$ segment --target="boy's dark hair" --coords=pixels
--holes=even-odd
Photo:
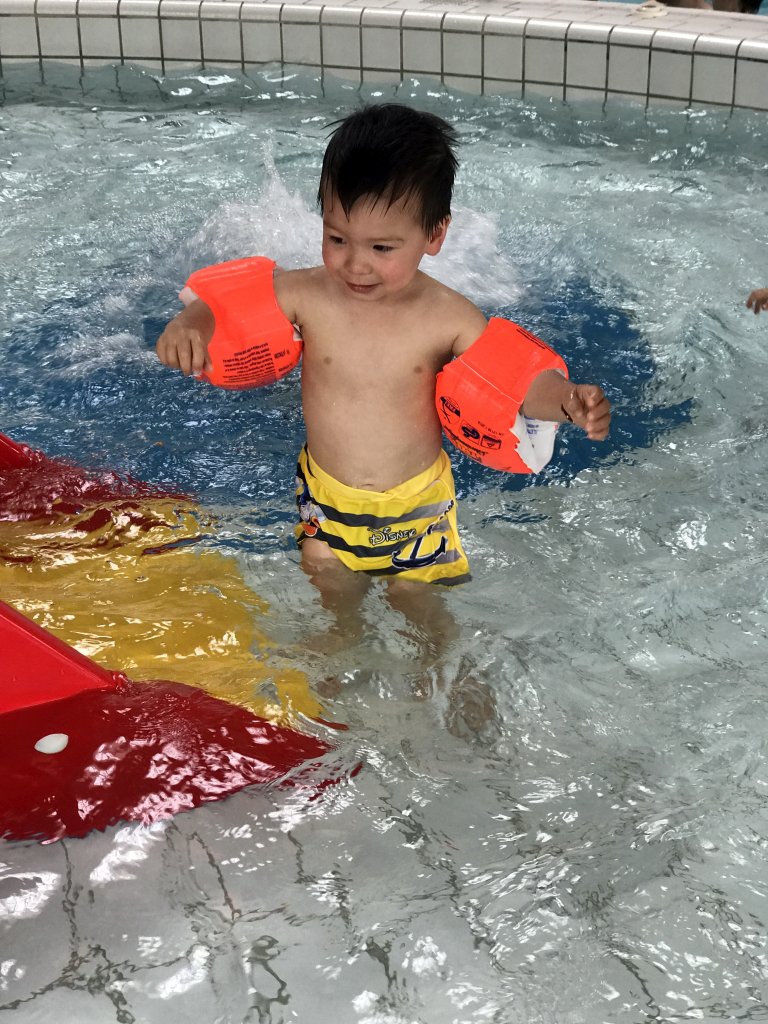
[[[364,197],[385,201],[389,205],[403,199],[415,202],[423,228],[430,237],[450,214],[453,185],[458,162],[453,150],[458,143],[457,132],[438,116],[397,104],[379,104],[365,106],[337,123],[325,153],[318,192],[318,201],[322,212],[329,196],[337,197],[347,217],[356,202]]]

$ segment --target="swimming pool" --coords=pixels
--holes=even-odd
[[[767,605],[764,579],[765,377],[767,323],[742,308],[747,291],[765,281],[766,249],[755,223],[765,204],[765,115],[563,107],[542,100],[476,99],[423,84],[368,91],[433,109],[455,122],[464,140],[453,239],[437,271],[489,311],[516,318],[561,349],[575,374],[601,380],[616,406],[611,440],[599,447],[564,429],[553,465],[534,482],[502,477],[457,458],[461,519],[476,579],[448,596],[461,633],[441,663],[418,667],[421,639],[372,593],[365,644],[325,655],[309,643],[326,620],[290,546],[292,470],[302,434],[295,376],[258,393],[223,394],[171,375],[156,364],[151,347],[191,266],[256,250],[296,265],[318,239],[312,199],[327,124],[357,100],[358,92],[298,73],[156,75],[129,69],[85,73],[57,67],[47,76],[9,80],[2,115],[2,243],[16,257],[1,266],[0,313],[4,327],[0,428],[47,451],[195,492],[203,535],[189,551],[224,557],[254,597],[237,590],[237,614],[258,598],[269,608],[259,620],[277,662],[303,671],[317,689],[334,677],[337,693],[316,695],[326,713],[350,726],[343,751],[365,763],[357,778],[310,801],[300,794],[250,791],[149,829],[126,827],[48,846],[9,843],[2,848],[0,1006],[17,1021],[335,1021],[362,1024],[758,1019],[766,1012],[764,655]],[[65,596],[87,605],[95,582],[78,576],[76,561],[49,567],[58,628],[67,631]],[[448,694],[458,684],[494,712],[476,734],[451,717]],[[49,600],[12,565],[3,569],[3,595]],[[127,575],[112,588],[111,601],[134,601]]]

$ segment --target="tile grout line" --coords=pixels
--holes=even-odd
[[[124,45],[123,41],[122,22],[122,17],[121,15],[123,0],[117,0],[117,5],[116,9],[117,15],[118,42],[120,51],[120,64],[125,65]]]
[[[39,0],[34,0],[34,12],[35,28],[37,41],[38,59],[38,63],[41,75],[43,74],[42,44],[41,43],[40,27],[38,9]]]

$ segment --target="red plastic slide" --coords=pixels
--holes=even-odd
[[[294,769],[329,752],[329,745],[321,739],[262,720],[244,708],[218,699],[198,689],[174,682],[132,683],[119,674],[101,668],[0,601],[0,712],[0,837],[13,840],[34,839],[50,842],[65,837],[79,837],[122,821],[150,823],[227,796],[248,786],[279,783]],[[312,784],[323,785],[338,779],[326,777]]]

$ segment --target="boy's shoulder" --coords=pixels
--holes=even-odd
[[[294,269],[287,269],[277,266],[275,272],[275,276],[276,288],[278,281],[281,287],[294,289],[311,286],[313,284],[317,284],[324,274],[324,268],[321,266],[308,268]]]
[[[426,281],[423,293],[423,299],[429,310],[430,321],[434,324],[445,324],[455,339],[454,344],[466,346],[481,334],[487,323],[485,316],[473,302],[461,293],[424,273]]]
[[[319,267],[288,270],[277,266],[274,278],[274,287],[278,303],[287,317],[293,321],[297,319],[299,310],[308,298],[317,294],[323,286],[325,273],[324,267]]]

